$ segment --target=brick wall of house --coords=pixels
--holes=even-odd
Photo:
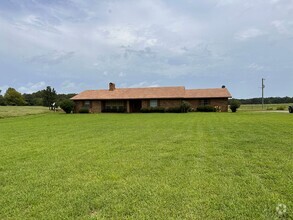
[[[222,112],[227,112],[228,110],[228,98],[216,98],[214,99],[208,99],[210,100],[210,104],[208,105],[213,106],[219,106]],[[201,105],[201,99],[187,99],[186,101],[190,103],[191,107],[191,108],[195,109]]]
[[[102,111],[102,105],[101,101],[97,100],[93,100],[95,101],[91,101],[91,107],[90,112],[93,113],[101,113]]]
[[[142,108],[148,108],[149,106],[149,100],[142,100]]]
[[[158,106],[161,107],[167,108],[174,107],[178,107],[181,105],[182,101],[181,99],[159,99],[158,102]],[[210,100],[210,104],[208,105],[214,106],[218,106],[220,107],[222,112],[227,112],[228,110],[228,98],[217,98],[213,99],[208,99]],[[91,105],[90,112],[93,113],[98,113],[102,112],[102,102],[97,100],[93,101],[91,101]],[[191,107],[192,108],[196,109],[201,103],[201,99],[186,99],[186,101],[190,103]],[[74,110],[75,113],[78,113],[81,108],[83,107],[84,103],[84,101],[75,101],[75,105]],[[142,108],[148,108],[150,104],[150,100],[142,100]],[[125,104],[129,113],[129,102],[125,100]]]
[[[158,102],[158,106],[161,107],[167,108],[174,107],[179,107],[181,104],[182,100],[180,99],[159,99]],[[210,100],[210,104],[208,105],[215,106],[220,106],[222,112],[227,112],[228,110],[228,99],[226,98],[217,98],[213,99],[208,99]],[[201,99],[187,99],[186,101],[190,103],[191,107],[195,109],[201,105]],[[148,108],[150,105],[150,101],[148,100],[142,100],[142,108]]]
[[[211,105],[214,106],[220,106],[222,112],[228,112],[228,98],[220,98],[216,99],[211,99]]]
[[[158,103],[159,107],[169,108],[172,107],[180,107],[182,100],[180,99],[161,99],[157,101],[159,102]]]
[[[102,106],[101,101],[95,100],[90,102],[90,107],[89,112],[92,113],[100,113],[102,109]],[[85,101],[73,101],[75,102],[74,113],[78,113],[83,106]]]
[[[172,107],[179,107],[181,103],[181,99],[158,99],[158,106],[161,107],[167,108]],[[150,106],[150,100],[142,100],[142,108],[149,108]]]
[[[190,103],[191,107],[191,109],[197,110],[196,109],[199,105],[200,107],[200,99],[189,99],[184,101],[188,101],[186,102]]]
[[[74,109],[74,113],[78,113],[80,109],[81,109],[83,105],[83,101],[74,101],[75,104]]]

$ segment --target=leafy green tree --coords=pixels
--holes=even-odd
[[[57,94],[57,98],[56,103],[57,107],[58,105],[59,107],[64,100],[68,100],[77,94],[71,93],[68,94]]]
[[[45,106],[50,107],[55,101],[56,103],[57,95],[55,89],[50,87],[51,86],[47,86],[47,88],[43,90],[42,89],[43,102],[43,106]]]
[[[60,105],[61,109],[68,114],[72,112],[74,107],[74,102],[68,99],[63,101],[62,101]]]
[[[270,97],[264,98],[264,102],[268,104],[274,104],[289,103],[293,103],[293,97],[289,97],[288,96],[284,97]],[[262,98],[252,98],[248,99],[237,99],[243,104],[261,104],[262,102]],[[229,100],[230,103],[233,100]]]
[[[6,104],[4,97],[1,95],[2,90],[0,90],[0,106],[5,106]]]
[[[13,88],[8,88],[4,96],[5,101],[7,105],[14,105],[21,106],[26,104],[26,103],[23,96]]]
[[[34,106],[42,106],[43,102],[43,99],[38,97],[37,97],[33,99]]]
[[[0,96],[0,106],[5,106],[6,104],[4,97],[1,95]]]
[[[27,105],[32,106],[42,106],[43,104],[43,97],[42,99],[43,93],[40,91],[30,94],[23,94],[23,96],[27,104]]]
[[[0,106],[5,106],[6,104],[5,98],[1,95],[0,96]]]
[[[23,94],[23,96],[27,104],[27,105],[32,106],[34,106],[33,99],[33,95],[31,94],[25,94],[27,93]]]
[[[239,101],[235,99],[232,99],[230,103],[230,108],[232,112],[236,112],[237,110],[240,106],[241,105]]]

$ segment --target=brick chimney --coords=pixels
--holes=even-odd
[[[109,84],[109,91],[114,91],[115,89],[115,84],[111,82]]]

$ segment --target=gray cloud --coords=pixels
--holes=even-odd
[[[18,88],[17,89],[19,92],[24,93],[31,93],[44,89],[46,87],[46,83],[44,81],[40,81],[42,82],[32,83],[31,82],[25,85]]]
[[[160,0],[136,1],[129,0],[123,1],[106,0],[98,1],[68,0],[40,1],[20,1],[13,0],[0,2],[0,23],[1,27],[0,40],[0,66],[3,72],[9,73],[11,77],[2,77],[2,85],[8,85],[28,88],[28,82],[47,82],[62,89],[77,92],[85,88],[102,88],[110,81],[116,81],[118,85],[137,86],[160,85],[184,85],[192,87],[210,87],[226,84],[233,94],[240,97],[259,95],[258,85],[253,84],[262,77],[271,78],[281,89],[272,86],[271,95],[289,95],[293,93],[289,83],[292,78],[291,73],[293,69],[291,64],[293,45],[293,3],[289,0],[232,0],[208,0],[199,2],[186,0],[181,2]]]
[[[62,51],[52,51],[50,52],[45,54],[39,55],[34,56],[28,59],[28,62],[31,63],[45,64],[50,65],[54,65],[62,63],[62,62],[71,58],[74,56],[75,52],[73,51],[66,52]]]

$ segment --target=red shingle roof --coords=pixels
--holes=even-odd
[[[185,97],[183,98],[230,98],[232,97],[229,91],[225,88],[212,88],[210,89],[191,89],[185,90]]]
[[[204,89],[193,89],[187,90],[182,86],[178,87],[159,87],[137,88],[117,88],[113,91],[105,90],[87,90],[71,98],[73,100],[91,100],[126,99],[152,99],[175,98],[229,98],[232,96],[226,88]]]

